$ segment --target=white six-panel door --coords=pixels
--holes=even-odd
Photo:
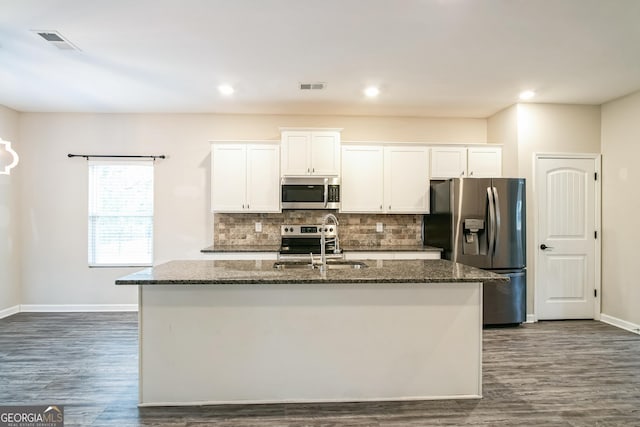
[[[592,158],[537,158],[536,163],[536,196],[538,215],[536,251],[536,312],[538,319],[587,319],[594,318],[596,313],[596,237],[596,160]]]

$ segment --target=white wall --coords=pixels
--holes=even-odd
[[[494,144],[500,144],[503,146],[502,155],[502,175],[505,177],[519,177],[518,158],[518,106],[515,104],[499,112],[488,118],[487,123],[487,142]]]
[[[0,175],[0,317],[7,313],[6,309],[17,308],[20,302],[19,267],[20,261],[18,253],[19,249],[18,228],[20,217],[18,206],[18,185],[19,175],[23,165],[19,164],[16,168],[12,169],[11,175]],[[19,142],[18,121],[19,113],[0,105],[0,138],[6,141],[10,141],[14,150],[20,154],[21,146]]]
[[[637,215],[640,210],[640,169],[636,163],[640,157],[640,91],[620,99],[604,104],[602,108],[602,137],[603,171],[602,250],[603,257],[602,274],[602,313],[638,325],[640,324],[640,282],[637,276],[636,265],[638,261],[640,234],[640,228],[634,225],[638,223]]]
[[[115,287],[114,279],[134,270],[104,268],[91,270],[87,266],[87,162],[80,158],[69,159],[66,154],[165,154],[169,158],[155,162],[155,262],[159,263],[174,258],[186,258],[198,255],[199,250],[212,243],[212,216],[209,211],[210,140],[239,139],[279,139],[279,127],[343,127],[344,140],[370,140],[444,142],[486,142],[486,119],[396,118],[320,116],[279,116],[192,114],[86,114],[20,113],[21,171],[19,215],[24,218],[21,225],[22,304],[133,304],[138,300],[135,287]]]

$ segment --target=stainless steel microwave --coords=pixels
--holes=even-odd
[[[281,185],[281,203],[282,209],[339,209],[340,205],[340,185],[339,178],[333,177],[299,177],[295,178],[282,178]]]

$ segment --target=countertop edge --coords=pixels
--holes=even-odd
[[[183,280],[115,280],[116,285],[142,286],[151,285],[214,285],[227,285],[231,286],[242,285],[275,285],[279,284],[290,285],[318,284],[331,285],[374,284],[419,284],[442,283],[476,283],[490,281],[499,281],[508,282],[509,278],[502,279],[490,278],[458,278],[454,279],[448,278],[440,278],[413,280],[379,279],[370,279],[342,280],[315,278],[316,279],[288,280],[236,280],[232,281],[226,280],[191,280],[187,279]]]
[[[222,245],[216,246],[213,245],[200,250],[201,253],[275,253],[279,252],[279,246],[268,245],[242,246],[226,246]],[[436,252],[441,253],[444,249],[430,246],[416,246],[380,247],[369,247],[365,246],[361,247],[355,247],[343,246],[343,252]]]

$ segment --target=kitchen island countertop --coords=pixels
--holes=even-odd
[[[442,252],[441,248],[431,246],[415,245],[389,246],[360,246],[342,245],[343,251],[348,252]],[[231,252],[240,253],[249,253],[254,252],[258,253],[267,252],[279,252],[281,245],[253,244],[251,245],[212,245],[200,250],[201,253],[227,253]]]
[[[376,260],[366,261],[367,267],[358,269],[330,269],[324,273],[316,269],[275,269],[273,261],[261,260],[242,261],[220,260],[196,260],[172,261],[133,273],[116,280],[116,285],[213,285],[246,284],[287,284],[324,283],[328,284],[423,283],[509,281],[505,276],[446,260]]]

